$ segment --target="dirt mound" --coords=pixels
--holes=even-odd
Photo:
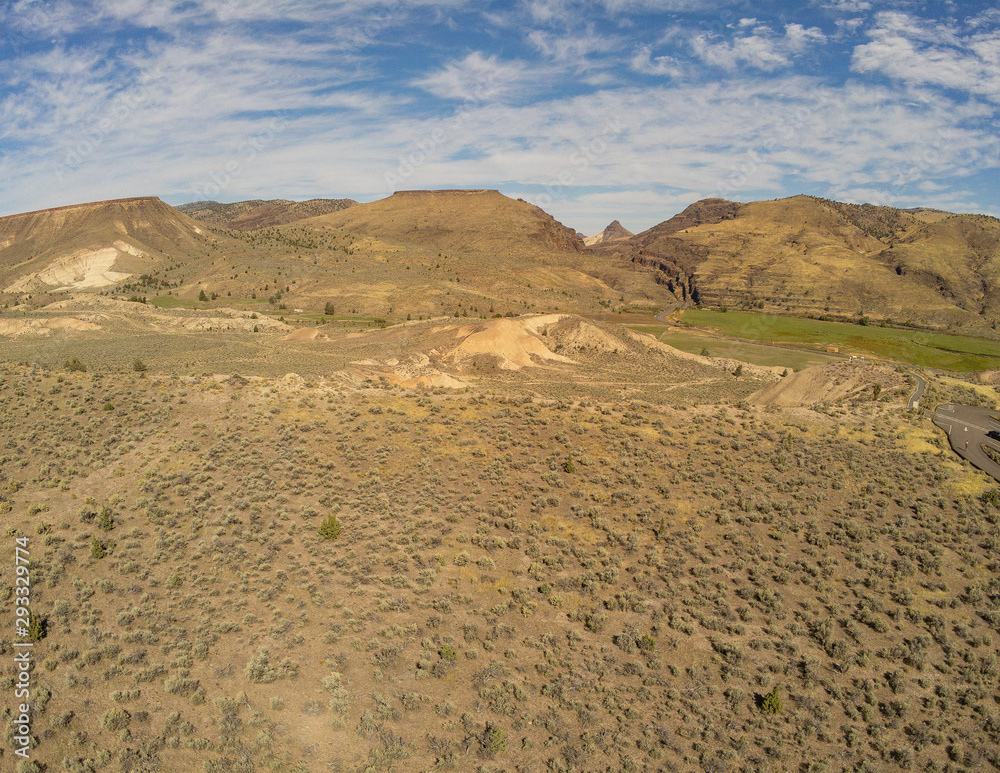
[[[904,376],[887,367],[870,364],[854,363],[836,363],[811,367],[790,375],[750,396],[750,401],[760,404],[793,407],[813,406],[823,403],[834,403],[857,399],[874,401],[877,392],[881,399],[905,400],[908,395],[908,386]]]
[[[536,320],[497,319],[463,326],[455,331],[454,337],[461,339],[460,343],[443,354],[444,361],[461,366],[483,354],[495,359],[498,367],[505,370],[519,370],[524,367],[539,366],[552,363],[573,363],[569,358],[555,353],[546,346],[539,334],[533,332],[532,326],[539,326]]]
[[[575,315],[557,314],[548,314],[520,320],[527,331],[547,338],[547,347],[557,347],[561,350],[621,353],[629,348],[627,343],[594,324]]]
[[[436,368],[427,355],[418,353],[402,357],[383,360],[362,360],[351,363],[351,367],[345,371],[345,375],[353,382],[384,380],[391,384],[407,388],[429,387],[433,388],[440,387],[451,389],[461,389],[469,386],[469,382],[457,378]]]

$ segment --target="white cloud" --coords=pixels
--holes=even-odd
[[[536,29],[528,33],[527,38],[530,44],[540,53],[553,62],[571,67],[578,71],[589,70],[602,65],[604,55],[619,50],[626,43],[619,35],[606,33],[600,34],[589,28],[569,33],[555,33],[545,30]]]
[[[858,46],[854,51],[851,64],[853,70],[860,73],[879,72],[908,84],[931,85],[953,89],[984,97],[994,102],[1000,102],[1000,30],[993,28],[964,34],[959,30],[939,24],[932,24],[896,11],[878,14],[875,27],[867,32],[871,42]]]
[[[485,56],[476,50],[460,60],[452,61],[436,72],[414,80],[413,84],[440,98],[480,102],[501,99],[518,91],[538,78],[541,73],[520,61],[501,61],[495,56]]]
[[[633,70],[643,74],[678,78],[684,73],[679,61],[672,56],[664,55],[653,58],[651,54],[651,47],[647,45],[639,48],[630,60],[630,65]]]
[[[839,83],[831,77],[794,77],[788,70],[828,41],[820,29],[792,22],[776,27],[736,13],[724,36],[693,35],[689,25],[622,33],[631,11],[662,9],[662,3],[603,0],[599,9],[621,16],[594,21],[594,5],[568,0],[525,5],[511,26],[487,25],[498,41],[429,65],[414,55],[399,81],[398,57],[417,35],[421,45],[447,39],[413,21],[460,9],[476,13],[476,4],[364,0],[320,3],[297,0],[169,0],[155,7],[137,0],[82,1],[83,19],[125,29],[82,47],[44,41],[68,25],[55,1],[31,52],[0,65],[0,170],[6,182],[4,207],[25,209],[151,192],[179,200],[195,198],[194,186],[219,185],[219,199],[323,195],[375,199],[398,187],[492,187],[551,197],[550,211],[574,227],[597,232],[616,216],[633,231],[658,222],[697,198],[719,194],[738,199],[784,195],[802,190],[875,191],[898,197],[966,198],[960,178],[998,169],[1000,145],[994,125],[996,107],[984,99],[956,99],[932,86],[978,73],[979,85],[997,62],[996,21],[988,14],[960,29],[943,28],[900,14],[879,16],[870,41],[898,48],[856,52],[856,80]],[[906,85],[874,86],[868,73],[887,73],[899,67]],[[156,35],[132,35],[142,25],[158,25]],[[664,78],[649,89],[635,73]],[[418,91],[453,101],[448,108]],[[32,4],[21,1],[22,19]],[[920,73],[933,60],[941,67]]]
[[[819,29],[815,27],[806,28],[799,24],[795,23],[785,24],[785,37],[788,48],[792,52],[797,54],[803,52],[812,44],[821,44],[826,42],[827,38],[825,34]]]
[[[705,63],[733,72],[745,66],[769,72],[789,66],[794,56],[804,53],[811,45],[823,43],[828,38],[816,27],[806,28],[796,23],[786,24],[783,36],[775,32],[768,26],[760,23],[755,19],[742,19],[737,27],[742,30],[750,30],[749,34],[735,35],[731,41],[722,40],[716,35],[705,33],[691,35],[690,45],[695,55]]]
[[[857,13],[870,10],[873,5],[867,0],[827,0],[824,6],[841,12],[850,13]]]

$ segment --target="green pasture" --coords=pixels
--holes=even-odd
[[[836,322],[829,322],[785,316],[731,311],[727,312],[692,309],[681,312],[681,321],[693,326],[744,339],[780,343],[818,350],[831,346],[839,347],[841,353],[873,356],[920,366],[964,372],[1000,368],[1000,342],[981,338],[937,332],[910,330]]]
[[[666,332],[659,336],[659,340],[673,347],[689,353],[700,354],[706,348],[712,357],[724,357],[762,366],[787,368],[796,371],[826,362],[830,359],[827,355],[767,346],[713,338],[698,334],[681,332]]]

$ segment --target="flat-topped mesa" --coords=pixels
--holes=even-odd
[[[583,251],[583,242],[577,235],[540,208],[521,199],[513,199],[494,189],[400,190],[381,200],[359,205],[311,220],[315,224],[382,239],[461,252],[489,253],[501,258],[506,255]]]
[[[459,196],[464,195],[472,195],[493,194],[502,195],[498,189],[441,189],[437,190],[429,189],[413,189],[411,190],[403,190],[397,191],[392,194],[393,197],[400,196],[425,195],[442,196],[455,195]]]

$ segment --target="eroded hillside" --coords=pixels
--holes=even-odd
[[[868,205],[853,205],[800,196],[787,199],[743,204],[716,199],[700,201],[674,217],[634,237],[591,249],[657,269],[663,283],[681,300],[715,307],[754,308],[818,317],[845,319],[870,318],[889,322],[968,329],[990,336],[996,322],[998,246],[1000,242],[1000,221],[984,216],[913,212]]]

